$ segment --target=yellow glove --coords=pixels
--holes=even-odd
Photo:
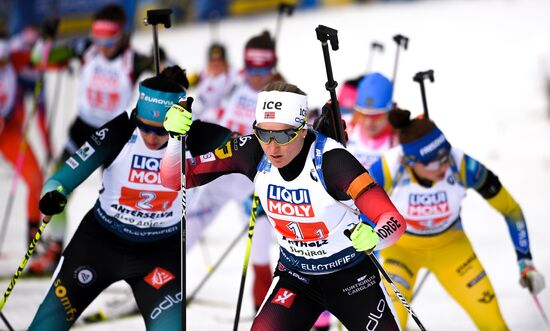
[[[178,104],[173,104],[167,112],[163,124],[165,129],[173,136],[178,136],[187,134],[192,124],[192,113],[185,108]]]
[[[352,246],[358,251],[369,251],[375,248],[378,243],[379,243],[379,239],[378,235],[371,226],[365,223],[359,222],[351,234],[350,238],[352,242]]]

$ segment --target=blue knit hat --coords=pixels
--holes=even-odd
[[[356,102],[354,108],[354,110],[364,114],[371,115],[386,113],[391,110],[392,106],[393,85],[391,81],[382,74],[376,72],[364,76],[359,83],[357,90]]]

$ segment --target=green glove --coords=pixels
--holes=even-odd
[[[186,135],[189,130],[192,123],[192,113],[180,105],[178,104],[173,104],[170,108],[166,114],[164,121],[164,127],[173,137],[175,136]]]
[[[350,238],[352,242],[352,246],[358,251],[365,251],[374,249],[379,242],[379,238],[378,235],[371,226],[365,223],[360,222],[354,229],[351,234]]]

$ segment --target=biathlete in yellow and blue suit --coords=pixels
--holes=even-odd
[[[384,187],[393,202],[407,222],[407,230],[398,242],[382,251],[383,265],[404,296],[410,301],[419,268],[425,268],[432,272],[443,287],[462,307],[480,330],[508,330],[501,314],[494,291],[488,276],[476,255],[463,229],[460,214],[461,204],[468,188],[473,188],[493,207],[504,216],[517,256],[521,276],[520,283],[536,295],[545,288],[544,278],[533,266],[526,223],[521,208],[492,171],[462,151],[451,146],[443,134],[433,122],[425,118],[416,118],[411,120],[409,111],[393,109],[389,115],[390,122],[399,132],[400,145],[390,150],[371,166],[370,173],[380,186]],[[392,299],[402,328],[406,326],[407,312],[394,295]]]

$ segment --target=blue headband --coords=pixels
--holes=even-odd
[[[137,104],[137,115],[144,119],[162,123],[164,120],[165,114],[172,104],[177,103],[181,98],[185,98],[186,94],[184,91],[175,93],[176,92],[163,92],[151,89],[144,86],[140,83],[139,86],[139,98]]]
[[[419,139],[409,143],[403,143],[402,146],[403,152],[407,159],[414,162],[420,162],[426,164],[436,159],[441,151],[449,151],[451,147],[450,143],[446,139],[442,132],[437,127]]]

